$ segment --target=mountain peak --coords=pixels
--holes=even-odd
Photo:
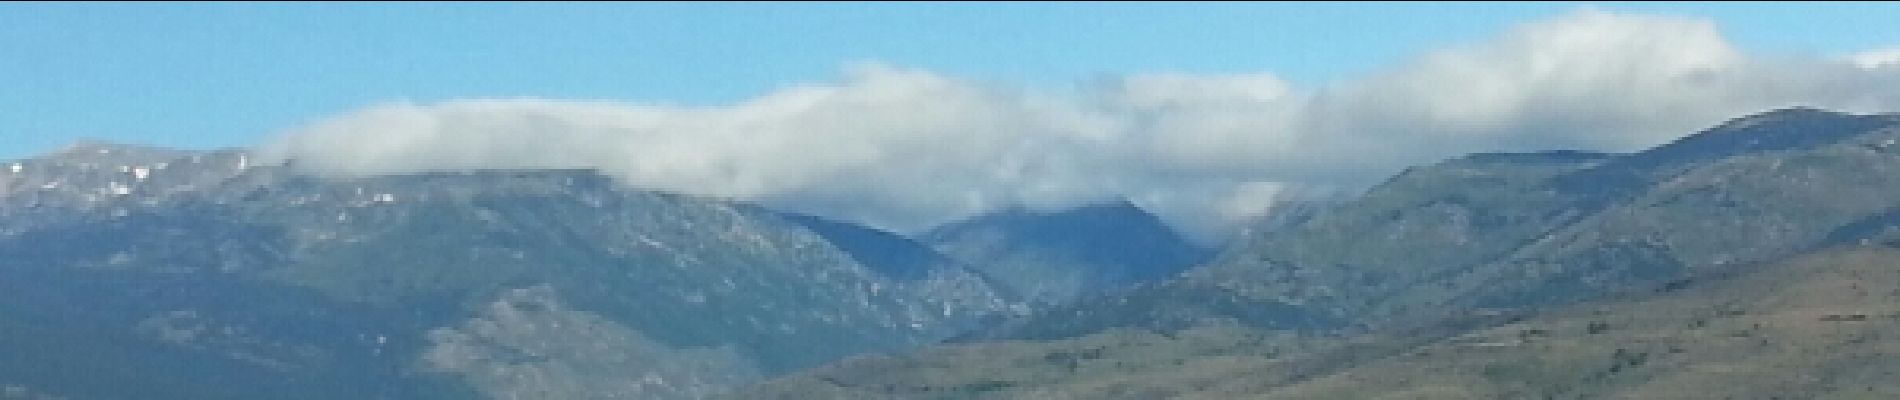
[[[1618,154],[1598,152],[1573,150],[1551,150],[1532,152],[1508,152],[1474,153],[1452,160],[1473,163],[1541,164],[1550,163],[1569,163],[1593,161],[1598,161],[1618,156]]]
[[[1717,126],[1714,130],[1743,128],[1762,123],[1795,119],[1842,117],[1850,117],[1855,114],[1852,114],[1808,106],[1794,106],[1790,107],[1769,110],[1747,115],[1729,120]]]
[[[154,152],[167,151],[176,152],[182,150],[161,147],[135,144],[114,142],[102,139],[90,138],[80,138],[56,151],[55,154],[85,153],[93,153],[108,154],[114,152]]]
[[[1030,214],[1056,218],[1105,218],[1132,217],[1144,219],[1154,219],[1153,215],[1125,198],[1116,200],[1092,203],[1057,211],[1041,212],[1030,212]]]
[[[1706,136],[1728,134],[1751,134],[1755,135],[1774,134],[1789,128],[1801,129],[1879,120],[1882,115],[1876,114],[1857,114],[1804,106],[1796,106],[1770,110],[1731,119],[1698,133],[1684,138],[1684,140]]]
[[[1001,230],[1041,237],[1067,237],[1094,232],[1144,232],[1172,237],[1177,234],[1160,219],[1127,199],[1117,199],[1054,210],[1041,210],[1019,206],[969,218],[932,229],[921,235],[925,241],[966,234],[974,230]]]
[[[937,232],[962,226],[989,224],[1017,224],[1030,223],[1040,225],[1053,225],[1069,227],[1079,223],[1086,224],[1090,221],[1118,221],[1122,223],[1138,223],[1164,225],[1157,217],[1127,199],[1118,198],[1063,208],[1051,209],[1016,206],[976,216],[935,228],[929,232]]]
[[[1730,120],[1720,125],[1681,138],[1669,143],[1619,159],[1609,165],[1610,169],[1631,170],[1649,169],[1669,165],[1687,165],[1708,160],[1745,154],[1804,149],[1831,144],[1900,123],[1900,114],[1853,114],[1808,107],[1794,107],[1768,111]]]
[[[76,141],[53,152],[34,158],[55,161],[104,163],[113,164],[126,163],[130,164],[160,162],[187,156],[197,153],[193,151],[151,146],[112,142],[100,139],[84,138]]]
[[[967,219],[934,229],[919,238],[944,253],[994,277],[1032,302],[1043,303],[1061,303],[1090,294],[1121,289],[1140,283],[1173,275],[1204,260],[1208,252],[1186,241],[1159,219],[1127,200],[1115,200],[1055,211],[1015,208]]]

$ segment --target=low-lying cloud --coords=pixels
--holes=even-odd
[[[1830,60],[1750,55],[1730,44],[1711,21],[1582,10],[1554,19],[1519,26],[1492,40],[1430,53],[1357,79],[1300,89],[1268,73],[1227,75],[1165,73],[1137,74],[1088,82],[1068,91],[1042,91],[972,81],[921,70],[871,63],[848,66],[840,80],[786,88],[729,106],[689,107],[634,103],[537,99],[467,99],[428,104],[380,104],[299,128],[260,149],[271,160],[297,159],[297,165],[322,174],[352,176],[480,168],[596,168],[634,187],[744,200],[906,232],[1001,207],[1052,209],[1119,198],[1133,199],[1198,238],[1214,241],[1243,221],[1269,213],[1276,198],[1317,188],[1355,188],[1410,166],[1471,152],[1564,149],[1630,151],[1652,146],[1743,114],[1796,104],[1870,113],[1900,109],[1900,56],[1886,49]]]

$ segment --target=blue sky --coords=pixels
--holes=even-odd
[[[1837,55],[1900,43],[1900,5],[1845,3],[1018,3],[226,3],[0,3],[0,159],[40,153],[82,137],[192,148],[250,145],[307,121],[390,100],[434,101],[476,97],[534,97],[707,105],[731,103],[798,83],[836,80],[846,62],[872,60],[964,78],[1059,89],[1105,75],[1152,72],[1215,73],[1271,72],[1301,87],[1316,87],[1372,71],[1424,52],[1493,35],[1509,26],[1590,6],[1612,11],[1709,18],[1740,48],[1771,54]]]

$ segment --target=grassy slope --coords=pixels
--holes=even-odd
[[[1215,390],[1212,399],[1251,393],[1266,398],[1357,399],[1372,398],[1895,398],[1900,392],[1900,294],[1900,250],[1883,246],[1865,246],[1810,254],[1732,279],[1686,285],[1662,294],[1565,308],[1536,318],[1461,335],[1329,376],[1287,387],[1263,391],[1240,382]]]

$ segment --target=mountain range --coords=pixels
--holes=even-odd
[[[1565,151],[1474,154],[1405,170],[1351,199],[1274,216],[1219,250],[1197,247],[1131,202],[1114,201],[1062,210],[1008,209],[947,224],[914,237],[756,205],[629,188],[589,170],[481,170],[344,178],[308,175],[291,165],[255,165],[244,150],[188,151],[85,141],[53,154],[0,164],[0,355],[0,398],[788,398],[1888,398],[1898,395],[1893,335],[1900,284],[1900,116],[1789,108],[1741,117],[1647,150],[1624,154]]]
[[[919,263],[862,256],[858,244],[891,239],[849,224],[824,228],[752,206],[621,188],[592,171],[479,171],[333,180],[297,174],[284,167],[253,166],[242,151],[195,153],[86,143],[63,152],[12,164],[0,179],[0,265],[4,321],[56,343],[6,340],[7,355],[38,354],[58,362],[10,365],[18,374],[0,374],[9,385],[72,397],[280,398],[291,391],[314,398],[517,397],[696,398],[750,381],[864,351],[907,348],[952,334],[1016,304],[981,275],[957,263]],[[252,376],[228,387],[198,388],[161,382],[217,382]],[[69,354],[87,342],[124,344]]]
[[[18,362],[0,362],[0,384],[15,392],[78,398],[701,398],[772,376],[865,352],[900,350],[932,342],[1028,309],[1017,284],[907,237],[858,225],[738,203],[626,188],[587,170],[490,170],[335,179],[299,173],[293,166],[254,165],[245,150],[185,151],[84,141],[56,153],[0,165],[0,312],[0,326],[15,331],[0,346]],[[1130,208],[1074,221],[1019,215],[1010,222],[1052,232],[1065,223],[1092,223],[1105,227],[1140,226],[1169,246],[1183,244],[1145,212]],[[1089,291],[1177,272],[1193,261],[1176,258],[1134,276],[1121,264],[1094,269],[1085,258],[1064,265]],[[1112,242],[1014,247],[1005,254],[1078,255]]]
[[[1284,228],[1259,233],[1173,279],[1148,283],[1117,296],[1105,296],[1036,311],[1035,314],[985,328],[958,341],[904,354],[866,356],[758,385],[738,398],[1612,398],[1626,393],[1690,393],[1686,398],[1718,398],[1714,393],[1862,396],[1834,389],[1859,386],[1868,393],[1891,390],[1880,372],[1802,372],[1825,386],[1783,384],[1724,372],[1692,372],[1696,363],[1727,363],[1705,367],[1767,375],[1774,365],[1754,361],[1683,360],[1680,382],[1648,386],[1639,378],[1615,382],[1590,377],[1601,372],[1555,359],[1576,343],[1578,353],[1628,362],[1649,348],[1599,354],[1583,351],[1627,345],[1627,335],[1573,335],[1576,307],[1596,307],[1597,326],[1617,327],[1617,320],[1643,322],[1645,339],[1692,341],[1703,332],[1666,329],[1651,312],[1692,313],[1711,305],[1755,304],[1777,282],[1832,279],[1810,275],[1855,269],[1861,274],[1900,272],[1880,246],[1900,221],[1900,115],[1854,115],[1807,108],[1778,110],[1742,117],[1645,151],[1623,155],[1561,151],[1522,154],[1476,154],[1422,167],[1415,166],[1363,194]],[[1788,329],[1891,329],[1892,319],[1883,319],[1881,297],[1899,288],[1870,277],[1859,289],[1869,294],[1828,309],[1779,310]],[[1803,354],[1803,364],[1861,368],[1854,362],[1889,351],[1873,341],[1856,351],[1823,340],[1789,336],[1786,351]],[[1706,285],[1750,289],[1711,289],[1672,297],[1630,297],[1633,294]],[[1528,383],[1506,381],[1511,372],[1543,371]],[[1529,332],[1523,342],[1502,340],[1496,332]],[[1511,353],[1498,359],[1473,359],[1469,352]],[[1698,386],[1723,382],[1732,386],[1697,393]],[[1819,320],[1842,314],[1858,325]],[[1437,354],[1399,364],[1406,354]]]

